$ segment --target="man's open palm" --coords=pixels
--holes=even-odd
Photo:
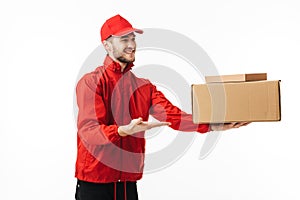
[[[134,119],[127,125],[121,126],[118,129],[118,131],[121,137],[122,136],[131,135],[136,133],[139,132],[148,130],[152,128],[163,126],[171,125],[171,123],[169,122],[151,122],[143,121],[141,117],[140,118]]]

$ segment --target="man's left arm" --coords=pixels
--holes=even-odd
[[[171,123],[170,127],[176,130],[192,132],[195,131],[202,133],[205,133],[211,130],[209,124],[194,124],[192,119],[192,115],[187,113],[183,111],[179,108],[171,103],[164,95],[161,91],[157,90],[156,86],[153,86],[152,94],[151,99],[152,97],[152,105],[150,110],[150,114],[155,118],[160,121],[166,121]]]
[[[170,127],[176,130],[185,131],[196,131],[201,133],[205,133],[211,131],[223,131],[248,125],[251,122],[234,122],[230,123],[208,124],[194,124],[192,119],[192,115],[187,113],[183,111],[179,108],[175,106],[165,97],[163,93],[158,90],[153,85],[152,98],[152,106],[150,110],[150,113],[152,116],[160,121],[165,121],[171,123]]]

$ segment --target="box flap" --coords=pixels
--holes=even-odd
[[[211,76],[207,76],[205,77],[206,83],[223,82],[239,82],[256,81],[267,80],[267,73],[253,73],[249,74],[237,74],[229,75]]]

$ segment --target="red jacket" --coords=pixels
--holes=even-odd
[[[134,64],[128,65],[122,73],[120,65],[107,56],[102,67],[99,67],[94,71],[83,76],[78,83],[76,88],[77,102],[79,110],[78,115],[77,157],[75,177],[81,180],[90,182],[103,183],[121,181],[135,181],[142,178],[144,163],[145,143],[144,132],[137,133],[132,136],[123,137],[119,136],[117,130],[119,126],[129,124],[132,119],[142,117],[144,121],[148,120],[149,114],[160,121],[167,121],[172,123],[171,128],[184,131],[197,131],[203,133],[207,132],[209,128],[208,124],[195,125],[192,121],[192,116],[182,111],[177,107],[172,105],[165,97],[149,80],[136,77],[130,70]]]

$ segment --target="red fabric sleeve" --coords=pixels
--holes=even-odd
[[[157,90],[155,86],[153,86],[152,99],[152,106],[150,110],[150,113],[152,116],[160,121],[165,121],[173,123],[170,127],[176,130],[182,131],[186,131],[190,132],[195,131],[202,133],[205,133],[209,131],[209,124],[194,124],[192,120],[192,115],[186,113],[177,107],[172,104],[163,94],[163,93]]]
[[[105,121],[107,113],[105,106],[102,99],[101,92],[95,81],[94,81],[85,77],[78,82],[76,89],[77,100],[78,110],[78,123],[77,121],[78,134],[83,141],[89,144],[93,144],[100,145],[107,144],[112,142],[114,143],[120,139],[118,132],[118,125],[106,125]]]

